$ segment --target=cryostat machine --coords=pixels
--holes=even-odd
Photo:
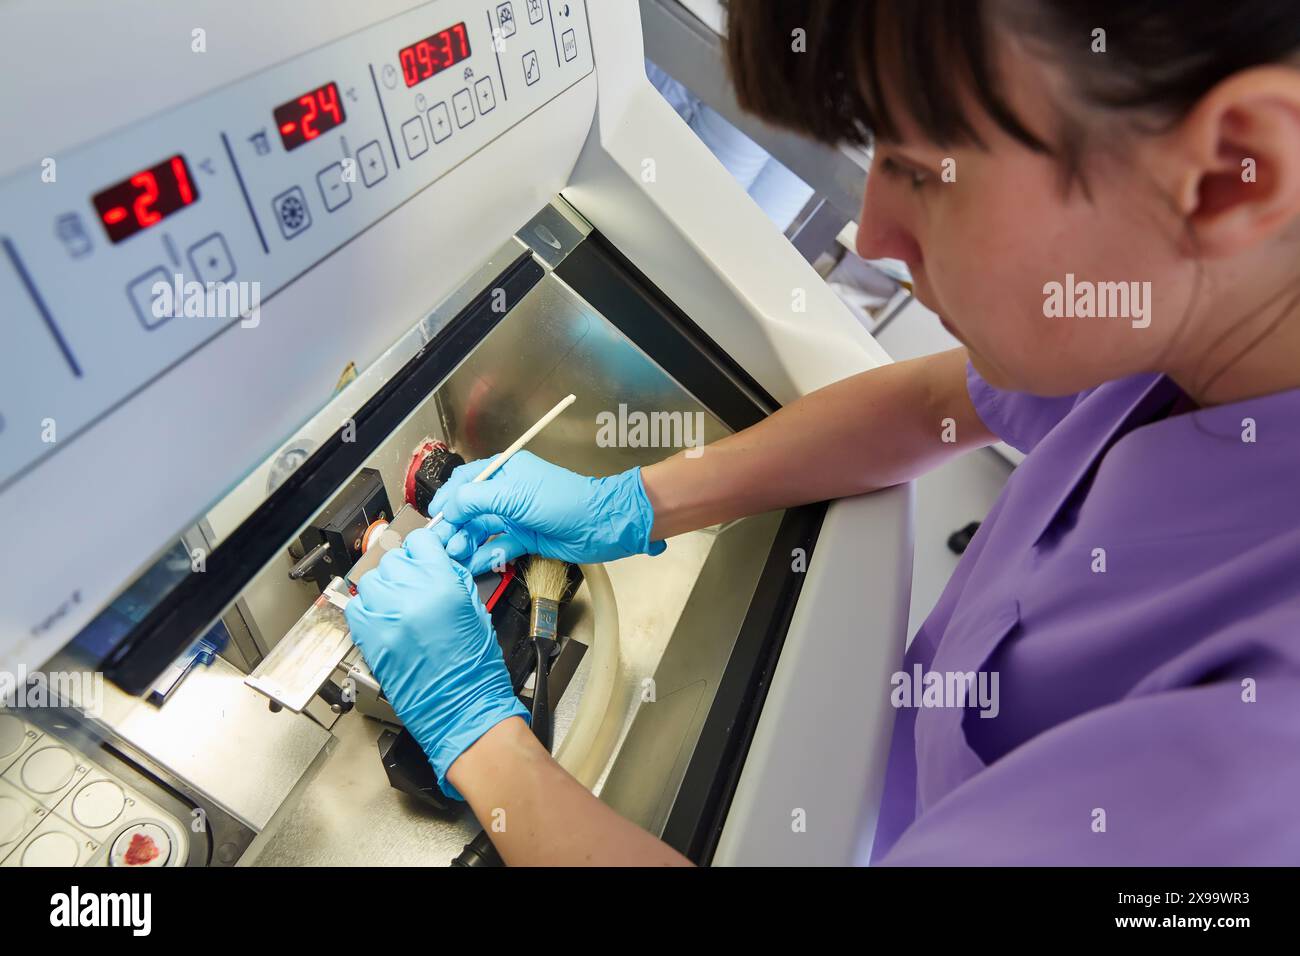
[[[889,359],[647,81],[637,3],[566,0],[121,4],[15,0],[0,10],[0,47],[9,84],[24,91],[0,104],[0,297],[5,315],[0,386],[0,513],[11,540],[0,620],[0,665],[13,692],[0,718],[0,866],[449,863],[480,828],[465,808],[446,800],[339,622],[340,586],[378,560],[374,545],[428,521],[428,501],[456,463],[496,454],[569,393],[577,401],[528,445],[534,453],[583,474],[611,474],[741,430],[808,391]],[[852,863],[869,850],[893,713],[880,688],[903,655],[911,561],[908,487],[760,516],[671,539],[666,554],[576,569],[549,688],[557,759],[611,806],[702,863]],[[536,685],[518,644],[527,598],[512,565],[478,581],[520,696]],[[16,706],[19,688],[77,677],[39,706]],[[103,38],[130,38],[134,54],[116,56]],[[792,834],[796,807],[818,826]]]

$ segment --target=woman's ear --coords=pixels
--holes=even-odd
[[[1300,69],[1271,66],[1247,70],[1229,77],[1207,93],[1170,134],[1168,160],[1173,159],[1174,196],[1179,211],[1196,239],[1188,254],[1211,257],[1228,257],[1254,248],[1300,220]]]

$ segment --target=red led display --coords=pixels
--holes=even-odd
[[[157,223],[169,215],[197,201],[198,193],[183,157],[179,153],[94,195],[92,201],[112,243],[116,244]]]
[[[398,55],[405,84],[409,88],[470,57],[470,51],[465,24],[461,22],[400,50]]]
[[[273,116],[285,150],[289,151],[342,124],[346,118],[336,84],[331,82],[274,108]]]

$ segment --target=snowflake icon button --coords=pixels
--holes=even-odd
[[[275,197],[271,203],[284,238],[291,239],[307,229],[311,224],[311,218],[305,196],[300,188],[295,186]]]

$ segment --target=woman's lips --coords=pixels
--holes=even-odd
[[[961,337],[943,314],[931,304],[928,287],[923,288],[924,283],[918,280],[914,270],[913,275],[913,296],[919,304],[935,314],[944,329],[960,341]]]

